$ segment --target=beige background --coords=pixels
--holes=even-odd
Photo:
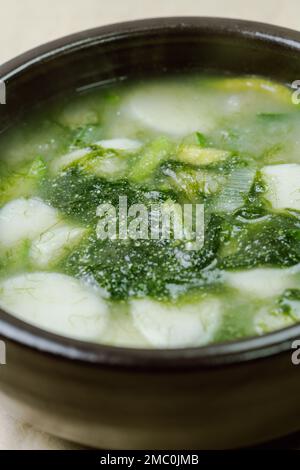
[[[160,16],[191,15],[223,16],[268,22],[293,28],[300,29],[300,0],[131,0],[0,0],[0,63],[1,63],[26,50],[49,40],[77,31],[109,23],[138,18]],[[35,430],[26,424],[17,422],[3,411],[0,403],[0,449],[50,449],[72,448],[72,445],[61,440],[46,435]]]
[[[300,0],[294,0],[0,0],[0,61],[2,62],[17,54],[46,41],[77,31],[97,26],[102,24],[153,16],[192,15],[224,16],[269,22],[298,29],[300,25]]]

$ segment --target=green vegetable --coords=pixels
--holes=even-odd
[[[291,99],[291,90],[287,87],[279,83],[259,77],[250,76],[248,77],[236,77],[224,78],[218,79],[212,82],[213,86],[218,89],[224,91],[237,93],[246,92],[250,90],[263,95],[270,95],[274,99],[285,104],[292,104]]]
[[[100,285],[108,290],[112,299],[125,299],[131,296],[150,296],[154,298],[163,299],[189,291],[192,287],[207,286],[209,277],[206,273],[202,273],[203,268],[208,267],[215,257],[219,244],[220,220],[216,218],[211,218],[206,227],[205,243],[203,249],[192,251],[187,250],[183,241],[171,239],[167,240],[119,240],[99,240],[94,237],[90,237],[88,243],[85,243],[66,260],[63,267],[69,273],[76,276],[92,276]]]
[[[83,171],[88,173],[93,174],[99,177],[103,177],[109,179],[118,179],[125,176],[128,164],[128,156],[123,154],[124,152],[112,149],[108,149],[97,146],[93,146],[93,149],[74,163],[79,168]]]
[[[119,198],[123,196],[127,196],[128,206],[137,203],[144,203],[148,205],[152,202],[158,203],[166,200],[170,197],[176,199],[176,195],[171,191],[149,191],[149,189],[133,185],[125,180],[109,181],[103,178],[88,174],[78,168],[74,167],[69,169],[56,177],[45,181],[41,190],[42,197],[53,206],[60,210],[66,215],[85,223],[94,223],[96,219],[96,211],[99,204],[104,203],[110,203],[117,207],[119,203]]]
[[[232,171],[223,187],[213,203],[213,209],[218,213],[231,213],[235,211],[241,207],[245,204],[245,200],[248,195],[255,178],[256,170],[252,168],[246,168],[239,168]]]
[[[200,132],[196,132],[196,136],[198,144],[202,147],[207,147],[208,141],[207,143],[207,138],[201,133]]]
[[[11,273],[17,272],[25,269],[30,271],[30,263],[29,259],[30,243],[27,239],[15,246],[11,248],[7,249],[0,248],[0,277],[6,276]]]
[[[0,180],[0,205],[3,205],[10,200],[23,196],[24,197],[30,196],[34,194],[46,173],[46,167],[45,163],[42,158],[36,158],[33,162],[24,166],[17,172],[12,173],[8,176],[6,176]]]
[[[160,138],[155,140],[148,145],[143,150],[132,163],[132,167],[129,173],[128,178],[133,182],[141,183],[151,177],[156,169],[163,161],[168,159],[172,157],[174,150],[174,146],[168,139],[164,138]]]
[[[199,146],[191,144],[189,145],[182,144],[179,148],[176,156],[177,160],[189,164],[199,166],[204,166],[216,163],[227,159],[232,153],[225,150],[223,150],[212,148],[203,148]]]
[[[184,196],[183,199],[187,198],[190,201],[203,201],[203,196],[211,195],[219,191],[224,181],[224,177],[220,174],[203,169],[195,168],[179,164],[168,164],[162,168],[162,172],[167,178],[170,187]]]
[[[300,290],[298,289],[286,289],[278,301],[278,310],[283,314],[290,316],[294,321],[298,321],[300,317]]]
[[[220,267],[227,269],[234,269],[249,268],[259,266],[291,266],[300,262],[300,220],[296,217],[291,217],[284,215],[264,215],[255,220],[241,218],[238,214],[225,222],[223,227],[222,238],[223,243],[221,252]]]

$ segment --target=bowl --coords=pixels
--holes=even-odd
[[[262,442],[300,429],[300,371],[291,361],[292,341],[300,337],[300,324],[258,337],[195,348],[166,350],[150,350],[104,346],[66,338],[42,330],[0,311],[0,338],[5,342],[7,363],[0,367],[0,385],[2,405],[19,417],[46,431],[82,444],[99,448],[148,449],[201,449],[236,448]],[[0,127],[1,133],[25,112],[59,94],[126,79],[203,69],[215,72],[230,72],[236,74],[260,74],[284,82],[291,82],[300,78],[300,33],[294,31],[260,23],[220,18],[175,18],[142,20],[106,26],[82,32],[54,41],[25,53],[0,67],[0,77],[6,84],[7,104],[0,106]]]

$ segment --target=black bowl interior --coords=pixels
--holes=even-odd
[[[298,58],[299,45],[299,33],[268,25],[244,21],[212,18],[163,18],[125,23],[94,29],[63,38],[32,50],[5,64],[0,70],[0,76],[5,80],[7,87],[7,104],[1,108],[1,119],[13,118],[21,111],[67,90],[72,91],[121,79],[146,77],[152,75],[198,70],[243,74],[259,74],[285,82],[291,82],[300,76],[300,62]]]

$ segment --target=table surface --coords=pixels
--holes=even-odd
[[[105,24],[141,18],[164,16],[212,16],[240,18],[271,23],[296,29],[300,28],[300,0],[250,0],[252,2],[237,0],[175,0],[121,0],[73,0],[10,0],[0,0],[1,23],[0,34],[0,64],[22,52],[45,42],[67,34]],[[77,446],[41,432],[24,423],[17,421],[6,413],[0,406],[0,449],[71,449]],[[300,436],[292,439],[293,447],[300,447]],[[286,448],[290,441],[284,441]]]

